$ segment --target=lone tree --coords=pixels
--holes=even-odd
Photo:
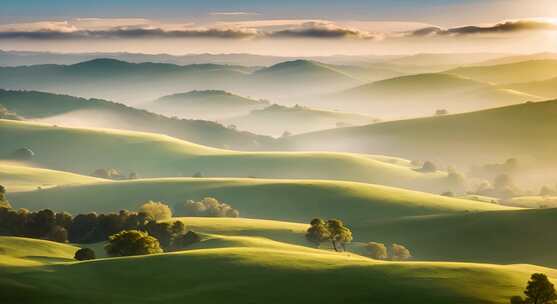
[[[335,219],[331,219],[326,222],[326,226],[330,234],[330,239],[332,244],[335,251],[339,251],[338,245],[342,246],[343,252],[345,249],[345,244],[352,241],[352,233],[350,229],[345,226],[341,220]]]
[[[172,212],[169,206],[161,202],[148,201],[140,206],[138,211],[147,214],[151,218],[156,221],[167,220],[172,218]]]
[[[517,302],[519,297],[517,296],[510,298],[512,302],[514,298],[515,303],[540,304],[545,304],[554,303],[557,298],[554,286],[548,279],[546,275],[542,273],[533,273],[528,283],[524,293],[526,297],[522,302]]]
[[[78,250],[77,250],[74,256],[75,259],[79,261],[90,260],[92,260],[96,258],[95,252],[92,249],[88,248],[82,248]]]
[[[410,252],[405,246],[396,243],[391,245],[391,259],[394,261],[402,261],[410,259],[412,256]]]
[[[319,218],[314,218],[310,223],[310,227],[306,233],[306,237],[308,241],[314,244],[318,247],[321,243],[330,240],[330,234],[326,226],[326,224],[323,220]]]
[[[107,254],[111,256],[128,256],[152,254],[163,252],[157,239],[144,232],[136,230],[125,230],[109,237],[108,243],[105,247]]]
[[[382,243],[372,242],[368,242],[365,246],[367,250],[370,257],[374,259],[384,260],[388,258],[388,255],[386,246]]]

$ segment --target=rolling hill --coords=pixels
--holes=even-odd
[[[86,185],[70,185],[36,191],[9,194],[13,206],[33,209],[48,208],[67,211],[75,214],[93,211],[102,212],[115,212],[122,209],[135,210],[144,202],[150,200],[164,201],[172,206],[190,199],[199,200],[205,197],[214,197],[228,203],[239,210],[242,217],[281,220],[299,222],[307,222],[316,217],[332,218],[337,217],[350,223],[413,216],[497,210],[514,210],[514,208],[487,203],[459,199],[383,186],[359,183],[336,181],[296,180],[226,179],[183,178],[164,178],[111,182]]]
[[[248,114],[228,119],[222,122],[228,124],[232,124],[241,130],[246,130],[258,134],[262,134],[274,136],[279,136],[286,132],[296,134],[344,126],[361,125],[370,124],[376,120],[369,116],[357,114],[334,111],[321,110],[297,105],[293,107],[288,107],[275,104],[263,109],[253,110]]]
[[[204,91],[193,91],[164,96],[156,100],[151,104],[148,107],[154,111],[171,116],[176,116],[193,119],[197,119],[218,120],[246,114],[253,110],[264,108],[270,104],[266,101],[262,100],[256,100],[234,94],[220,90],[206,90]]]
[[[387,122],[360,127],[343,128],[304,134],[283,139],[281,149],[345,151],[394,155],[409,159],[427,159],[448,164],[481,164],[499,162],[515,157],[526,163],[532,162],[538,166],[547,169],[557,166],[557,159],[552,151],[557,148],[553,138],[557,130],[557,101],[529,103],[469,113],[445,116]]]
[[[535,60],[513,63],[489,66],[461,67],[447,71],[446,73],[468,78],[483,82],[503,85],[507,84],[518,83],[532,82],[545,80],[557,77],[557,59],[548,59],[544,60]]]
[[[549,79],[540,81],[522,83],[518,83],[506,85],[504,87],[515,90],[542,97],[546,99],[552,99],[557,98],[557,77]]]
[[[331,108],[340,107],[346,111],[361,113],[365,113],[383,118],[393,118],[423,116],[430,116],[440,109],[444,109],[450,112],[464,112],[514,104],[530,100],[536,100],[536,97],[526,94],[503,89],[480,82],[452,75],[439,73],[440,74],[422,74],[406,76],[371,83],[326,96],[321,100],[316,101],[317,104]]]
[[[267,137],[233,130],[213,122],[197,120],[178,119],[166,117],[143,110],[137,109],[109,101],[97,99],[85,99],[71,96],[32,91],[13,91],[0,89],[0,104],[9,110],[25,118],[54,124],[81,127],[99,127],[160,133],[202,144],[221,148],[225,147],[249,150],[257,149],[260,145],[273,139]]]
[[[9,192],[35,190],[38,188],[42,189],[61,185],[95,183],[105,181],[102,179],[65,172],[32,167],[12,162],[0,162],[0,184],[6,187]]]
[[[26,147],[35,152],[33,163],[46,168],[83,174],[90,174],[98,168],[115,168],[124,172],[134,171],[141,177],[191,176],[198,173],[208,177],[238,177],[331,179],[366,182],[441,192],[452,186],[446,172],[439,171],[431,173],[418,172],[407,165],[397,163],[383,157],[376,158],[372,156],[341,153],[315,152],[240,152],[216,149],[198,145],[161,135],[117,130],[66,128],[34,123],[0,120],[0,141],[4,143],[0,148],[0,156],[6,157],[19,148]]]
[[[65,303],[85,302],[158,303],[187,299],[199,303],[213,303],[226,301],[232,303],[249,302],[282,303],[289,301],[332,303],[346,302],[401,303],[506,303],[511,295],[519,294],[532,272],[545,272],[553,281],[557,274],[553,269],[525,265],[503,266],[483,264],[449,263],[402,263],[380,262],[358,256],[309,249],[257,239],[240,241],[223,238],[219,244],[226,240],[231,247],[201,249],[156,255],[121,258],[101,259],[92,261],[55,264],[39,267],[25,267],[25,271],[16,265],[2,266],[3,277],[0,286],[4,299],[20,303],[52,302]],[[268,293],[269,284],[273,286],[275,296]],[[48,246],[54,246],[52,242],[39,241]],[[133,283],[128,280],[135,277]]]

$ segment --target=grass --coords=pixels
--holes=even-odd
[[[387,162],[364,155],[322,152],[239,152],[209,148],[161,135],[103,129],[86,129],[55,127],[41,124],[0,120],[0,138],[4,144],[0,148],[0,155],[8,155],[18,148],[27,147],[35,152],[34,163],[46,168],[83,174],[90,174],[98,168],[115,168],[126,173],[133,171],[142,177],[191,176],[198,172],[210,177],[302,178],[346,180],[390,185],[438,192],[446,191],[449,186],[446,173],[440,172],[426,174],[414,170],[405,165]]]
[[[9,192],[27,191],[34,190],[41,187],[42,189],[61,185],[76,184],[85,184],[89,183],[102,182],[102,179],[65,172],[32,167],[31,167],[21,163],[7,162],[0,162],[0,183],[7,188]]]
[[[142,203],[148,200],[163,201],[171,205],[191,199],[198,200],[204,197],[214,197],[231,205],[239,210],[242,217],[284,220],[299,222],[309,222],[313,217],[339,218],[349,222],[448,213],[460,213],[471,211],[508,210],[513,208],[493,204],[452,198],[419,192],[368,184],[350,182],[315,180],[282,180],[236,179],[165,178],[101,183],[77,186],[66,186],[36,191],[10,194],[10,198],[14,206],[32,209],[45,208],[68,211],[74,214],[92,211],[101,212],[112,212],[124,209],[135,210]]]
[[[220,248],[197,249],[167,254],[121,258],[102,259],[85,262],[76,262],[44,266],[28,267],[21,271],[21,267],[7,266],[0,268],[2,275],[0,290],[5,300],[20,303],[76,303],[162,303],[187,301],[197,303],[286,303],[290,302],[331,303],[506,303],[511,295],[520,294],[531,272],[545,272],[553,281],[557,276],[556,270],[525,265],[506,266],[460,263],[381,262],[354,255],[302,248],[261,239],[213,236],[203,243],[214,242],[207,247],[215,246]]]

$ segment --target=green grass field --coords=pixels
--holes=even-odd
[[[240,211],[241,217],[285,220],[289,221],[306,222],[315,217],[335,217],[351,222],[424,215],[496,210],[508,210],[513,208],[492,204],[458,199],[389,187],[352,182],[308,180],[223,179],[185,178],[164,178],[100,183],[80,186],[65,186],[30,192],[14,193],[9,196],[14,206],[32,209],[49,208],[56,210],[64,210],[75,214],[92,211],[103,212],[113,212],[123,209],[135,210],[142,203],[148,200],[163,201],[171,205],[191,199],[198,200],[204,197],[214,197],[231,205]]]
[[[21,163],[7,162],[0,162],[0,185],[4,186],[11,192],[35,190],[38,188],[47,188],[61,185],[95,183],[104,181],[102,179],[65,172],[32,167],[31,167]]]
[[[297,302],[346,303],[507,303],[510,296],[520,294],[530,274],[534,272],[543,272],[548,274],[553,281],[557,276],[556,270],[525,265],[505,266],[461,263],[381,262],[354,255],[298,247],[256,238],[237,238],[213,236],[204,242],[207,248],[166,254],[123,258],[100,259],[95,261],[62,263],[22,268],[16,264],[0,268],[2,275],[0,289],[3,299],[16,303],[107,303],[165,303],[186,300],[196,303],[274,303]],[[5,245],[12,240],[1,239],[3,246],[20,246],[16,244]],[[37,241],[47,246],[60,246],[50,242]]]
[[[441,172],[431,173],[418,172],[407,166],[384,161],[365,155],[342,153],[314,152],[239,152],[209,148],[161,135],[123,131],[96,129],[86,129],[55,127],[41,124],[0,120],[0,140],[4,143],[0,148],[0,156],[7,156],[18,148],[27,147],[35,152],[34,163],[42,167],[88,175],[98,168],[115,168],[127,174],[132,171],[143,177],[191,176],[199,172],[208,177],[302,178],[315,179],[331,179],[375,183],[437,192],[446,191],[449,187],[446,173]]]

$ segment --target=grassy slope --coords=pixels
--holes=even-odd
[[[0,155],[6,155],[21,147],[31,148],[35,153],[34,162],[48,168],[85,174],[89,174],[99,168],[113,167],[125,172],[136,171],[140,177],[189,176],[201,171],[204,176],[222,177],[231,176],[238,177],[297,178],[334,179],[367,182],[420,189],[430,189],[436,191],[446,191],[446,175],[440,172],[429,174],[417,172],[406,166],[380,161],[364,155],[316,152],[298,153],[268,152],[235,152],[208,148],[160,135],[110,130],[62,128],[37,124],[0,120],[0,139],[4,144],[0,148]]]
[[[556,165],[557,161],[554,151],[557,147],[553,138],[557,131],[557,100],[548,102],[530,103],[464,114],[389,122],[365,126],[330,130],[289,137],[283,140],[285,144],[281,149],[345,151],[394,155],[412,159],[428,159],[447,162],[453,164],[461,162],[477,164],[492,161],[499,162],[512,156],[526,161],[534,159],[541,164]]]
[[[506,85],[507,88],[524,92],[535,95],[542,96],[543,98],[550,99],[557,98],[557,77],[551,79],[533,82],[521,83]]]
[[[180,178],[139,180],[76,186],[68,186],[23,193],[15,193],[10,196],[14,206],[34,209],[47,207],[56,210],[64,210],[73,213],[93,211],[101,212],[116,211],[123,209],[135,210],[139,205],[147,200],[160,200],[172,205],[190,199],[199,199],[209,196],[215,197],[230,204],[239,210],[242,217],[274,219],[292,221],[307,222],[315,217],[336,217],[352,223],[368,220],[373,220],[411,216],[480,211],[513,209],[492,204],[451,198],[418,192],[368,184],[334,181],[296,180],[214,179]]]
[[[197,120],[179,119],[174,119],[109,101],[97,99],[86,99],[65,95],[58,95],[49,93],[32,91],[12,91],[0,89],[0,104],[9,110],[28,119],[35,119],[55,124],[82,127],[95,127],[110,128],[148,132],[159,133],[215,147],[229,147],[239,149],[254,149],[258,147],[258,143],[263,144],[272,138],[257,135],[246,132],[238,132],[213,122]]]
[[[8,237],[0,236],[0,274],[2,266],[35,266],[55,262],[69,261],[73,259],[75,252],[78,248],[74,246],[47,241],[34,239],[14,237]]]
[[[370,116],[344,112],[322,110],[299,106],[289,107],[281,106],[276,104],[266,108],[252,111],[248,114],[226,120],[226,123],[230,123],[236,125],[239,129],[266,135],[279,136],[285,131],[293,133],[299,133],[334,128],[340,123],[347,125],[363,125],[372,123],[375,119]],[[285,126],[284,122],[289,122]]]
[[[431,115],[438,109],[446,109],[450,112],[460,112],[469,111],[513,104],[529,100],[534,100],[535,97],[523,93],[506,90],[480,82],[449,74],[436,73],[434,74],[422,74],[398,77],[371,83],[330,95],[326,97],[333,107],[337,107],[339,103],[343,103],[343,109],[353,111],[360,111],[384,117],[427,115]]]
[[[469,78],[479,81],[500,84],[508,84],[522,82],[528,82],[539,81],[557,77],[557,60],[545,59],[547,60],[535,60],[513,63],[489,66],[463,67],[447,71],[447,73]]]
[[[222,246],[226,248],[192,250],[169,254],[111,259],[28,268],[23,272],[17,267],[0,268],[3,274],[0,286],[4,299],[20,303],[52,302],[63,303],[95,303],[104,302],[127,303],[165,303],[185,300],[197,303],[283,303],[287,302],[332,303],[506,303],[511,295],[519,294],[530,273],[535,271],[547,273],[553,280],[557,275],[555,270],[530,266],[504,266],[473,264],[439,263],[395,263],[379,262],[356,256],[309,249],[259,239],[218,237],[207,247]],[[274,292],[269,293],[270,286]]]
[[[0,185],[7,187],[8,191],[12,192],[17,191],[25,191],[34,190],[38,187],[44,188],[61,185],[94,183],[103,181],[102,179],[65,172],[25,166],[20,163],[0,162]]]

